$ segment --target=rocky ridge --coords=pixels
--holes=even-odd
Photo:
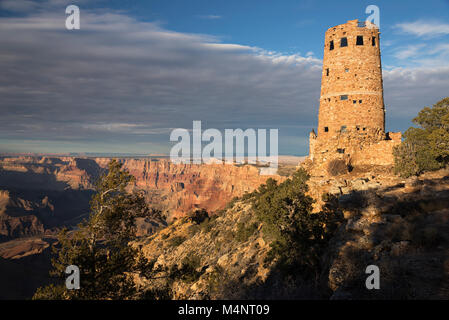
[[[142,247],[147,257],[154,262],[154,270],[160,270],[159,276],[164,279],[164,271],[182,268],[184,263],[193,267],[192,277],[175,280],[171,285],[171,298],[181,299],[238,298],[309,298],[313,297],[335,299],[449,299],[449,193],[449,170],[427,173],[416,178],[404,180],[394,175],[388,167],[357,168],[351,173],[335,177],[312,177],[309,182],[310,189],[309,194],[319,199],[316,208],[332,202],[344,215],[344,220],[322,258],[324,271],[320,279],[322,290],[317,296],[306,288],[290,291],[277,285],[276,274],[272,267],[263,263],[271,244],[265,241],[259,227],[251,230],[254,220],[250,204],[242,200],[230,205],[227,210],[211,222],[198,225],[185,219],[178,221],[150,237],[144,237],[135,244]],[[365,270],[368,265],[378,265],[381,273],[381,290],[368,291],[365,286],[366,275]],[[165,280],[151,281],[136,278],[142,293],[158,288],[162,290],[167,284]]]

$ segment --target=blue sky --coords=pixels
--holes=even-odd
[[[372,3],[380,8],[382,62],[384,71],[385,102],[387,109],[387,130],[403,131],[411,125],[410,121],[423,106],[432,104],[449,94],[449,1],[316,1],[190,0],[131,1],[0,0],[0,66],[3,73],[0,78],[0,152],[95,152],[166,153],[170,150],[169,133],[174,128],[191,128],[193,120],[202,120],[205,128],[279,128],[280,154],[305,155],[308,150],[308,132],[316,127],[324,33],[330,27],[356,18],[366,19],[365,8]],[[77,4],[81,11],[81,31],[64,30],[64,7],[69,4]]]
[[[211,34],[218,37],[223,41],[252,46],[285,53],[300,53],[314,52],[317,57],[322,58],[322,42],[324,33],[328,28],[356,18],[366,19],[365,8],[371,4],[377,5],[381,10],[381,22],[384,40],[393,41],[393,40],[404,41],[394,29],[398,23],[418,20],[443,22],[449,20],[449,1],[393,1],[389,0],[379,1],[312,1],[284,0],[280,1],[240,0],[231,0],[225,1],[217,0],[187,1],[183,0],[171,1],[157,0],[159,1],[109,1],[115,7],[126,10],[140,19],[148,21],[157,21],[171,30],[182,32]],[[392,63],[385,56],[387,64]]]

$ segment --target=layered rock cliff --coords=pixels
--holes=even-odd
[[[98,178],[107,168],[110,158],[43,157],[2,157],[0,161],[0,188],[8,192],[8,196],[3,195],[0,201],[0,212],[3,212],[3,221],[0,228],[3,235],[10,237],[35,234],[44,227],[75,224],[85,217],[89,206],[88,202]],[[242,166],[223,164],[196,165],[174,164],[167,160],[157,159],[120,159],[125,169],[136,177],[135,185],[131,188],[143,191],[149,204],[164,211],[168,219],[181,216],[197,208],[204,208],[210,212],[220,210],[233,198],[254,190],[270,176],[260,176],[258,168],[246,165]],[[19,225],[23,222],[23,231]],[[280,176],[273,177],[282,180]]]
[[[167,160],[152,161],[144,160],[124,160],[124,166],[136,179],[136,188],[146,191],[150,202],[162,204],[163,209],[172,216],[178,217],[197,208],[203,208],[210,212],[214,212],[223,208],[232,198],[240,196],[247,192],[251,192],[270,177],[265,175],[261,176],[257,167],[247,165],[243,166],[220,164],[197,165],[193,164],[174,164]],[[281,176],[270,176],[281,181]]]

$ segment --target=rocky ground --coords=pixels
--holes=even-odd
[[[0,157],[0,258],[0,267],[6,278],[1,281],[0,297],[23,298],[30,298],[38,286],[39,278],[43,284],[47,280],[50,258],[47,239],[55,235],[60,227],[72,227],[88,216],[90,199],[93,194],[95,182],[107,167],[110,158],[91,158],[30,156]],[[124,166],[137,179],[132,189],[143,191],[149,204],[166,212],[166,218],[181,217],[195,208],[205,208],[212,212],[220,210],[234,197],[253,190],[270,177],[259,175],[259,168],[254,166],[214,164],[208,165],[175,165],[164,159],[128,159],[121,159]],[[151,235],[158,229],[167,225],[165,220],[139,218],[137,222],[137,236]],[[33,269],[33,262],[38,263],[32,276],[28,273],[19,274],[14,270]],[[289,157],[282,168],[291,171],[295,158]],[[276,175],[276,179],[285,179]],[[26,286],[22,283],[32,283]]]
[[[137,279],[142,292],[155,289],[163,290],[167,285],[166,275],[174,268],[193,268],[186,278],[176,280],[169,285],[174,289],[171,297],[178,299],[195,299],[240,298],[245,295],[246,289],[255,286],[267,279],[269,268],[264,267],[263,261],[269,248],[269,244],[264,241],[258,228],[251,226],[255,221],[252,215],[250,203],[239,202],[218,216],[206,220],[199,224],[184,218],[176,221],[171,225],[150,237],[142,239],[135,244],[141,246],[147,258],[154,262],[154,270],[162,270],[155,276],[161,279],[146,281],[142,279]]]
[[[302,288],[286,288],[281,286],[272,265],[264,265],[263,261],[269,249],[270,243],[265,241],[255,222],[250,203],[243,201],[238,201],[217,217],[199,224],[185,219],[176,222],[150,237],[143,238],[136,244],[142,247],[147,257],[154,262],[154,270],[159,270],[157,279],[149,280],[137,279],[142,291],[154,298],[154,290],[167,293],[172,298],[196,299],[223,298],[296,298],[353,299],[449,299],[449,170],[428,173],[416,178],[404,180],[392,174],[391,169],[382,167],[358,168],[358,170],[336,177],[314,177],[309,181],[310,193],[320,200],[315,209],[325,204],[335,194],[338,207],[344,213],[344,221],[330,243],[323,260],[324,270],[320,280],[323,285],[320,292],[308,290],[307,285]],[[365,284],[367,275],[365,271],[368,264],[380,267],[381,290],[367,290]],[[167,281],[168,270],[190,270],[189,276]],[[167,291],[167,285],[173,290]]]
[[[333,190],[340,189],[339,203],[344,213],[346,222],[332,242],[329,252],[329,270],[328,283],[333,292],[331,298],[338,299],[358,298],[449,299],[449,169],[424,174],[419,177],[411,178],[404,181],[391,176],[382,180],[380,175],[352,180],[352,187],[335,185]],[[366,266],[371,264],[379,266],[381,274],[381,290],[367,291],[364,286],[365,270]]]
[[[322,258],[323,270],[320,280],[320,290],[312,289],[308,282],[299,287],[290,287],[281,281],[274,265],[263,263],[271,245],[263,234],[248,200],[231,201],[224,210],[224,203],[212,210],[213,216],[201,222],[180,216],[167,226],[164,221],[138,221],[139,240],[134,245],[141,246],[148,259],[154,263],[153,269],[156,275],[153,279],[135,278],[140,288],[140,297],[153,298],[218,299],[223,298],[298,299],[302,298],[331,299],[385,299],[396,298],[413,299],[422,298],[449,299],[449,170],[443,170],[404,180],[393,174],[390,167],[358,167],[349,172],[336,176],[313,176],[309,181],[309,195],[316,199],[315,212],[330,203],[343,212],[344,220]],[[0,222],[4,240],[17,239],[0,244],[0,269],[2,273],[0,298],[29,298],[36,287],[47,282],[52,234],[48,229],[54,217],[63,216],[62,221],[79,217],[75,209],[67,217],[58,210],[65,203],[81,203],[77,192],[90,192],[92,180],[82,176],[88,172],[95,176],[99,171],[86,162],[64,164],[64,159],[56,161],[41,158],[40,163],[2,163],[3,172],[0,176],[0,182],[11,181],[13,175],[28,179],[23,174],[32,170],[35,183],[43,183],[41,174],[54,176],[44,194],[37,189],[24,194],[22,182],[0,193]],[[236,170],[244,175],[225,180],[234,185],[232,179],[249,179],[251,187],[234,187],[240,194],[252,190],[262,182],[249,177],[254,167],[240,167],[218,174],[211,166],[207,174],[156,164],[153,171],[140,168],[138,162],[128,162],[130,172],[139,175],[140,185],[175,193],[172,199],[191,191],[187,202],[177,202],[180,208],[188,202],[192,205],[199,199],[208,203],[219,198],[229,185],[220,185],[219,178],[211,180],[210,175],[229,176]],[[381,290],[368,291],[365,286],[367,265],[378,265],[381,273]],[[284,170],[291,173],[293,164],[289,164]],[[62,180],[65,186],[62,190],[58,189]],[[226,197],[237,195],[230,192]],[[97,161],[100,167],[106,164]],[[167,170],[163,173],[156,168]]]

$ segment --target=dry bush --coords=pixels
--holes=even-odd
[[[333,160],[329,162],[327,170],[330,175],[335,176],[347,173],[348,171],[348,166],[344,160]]]

